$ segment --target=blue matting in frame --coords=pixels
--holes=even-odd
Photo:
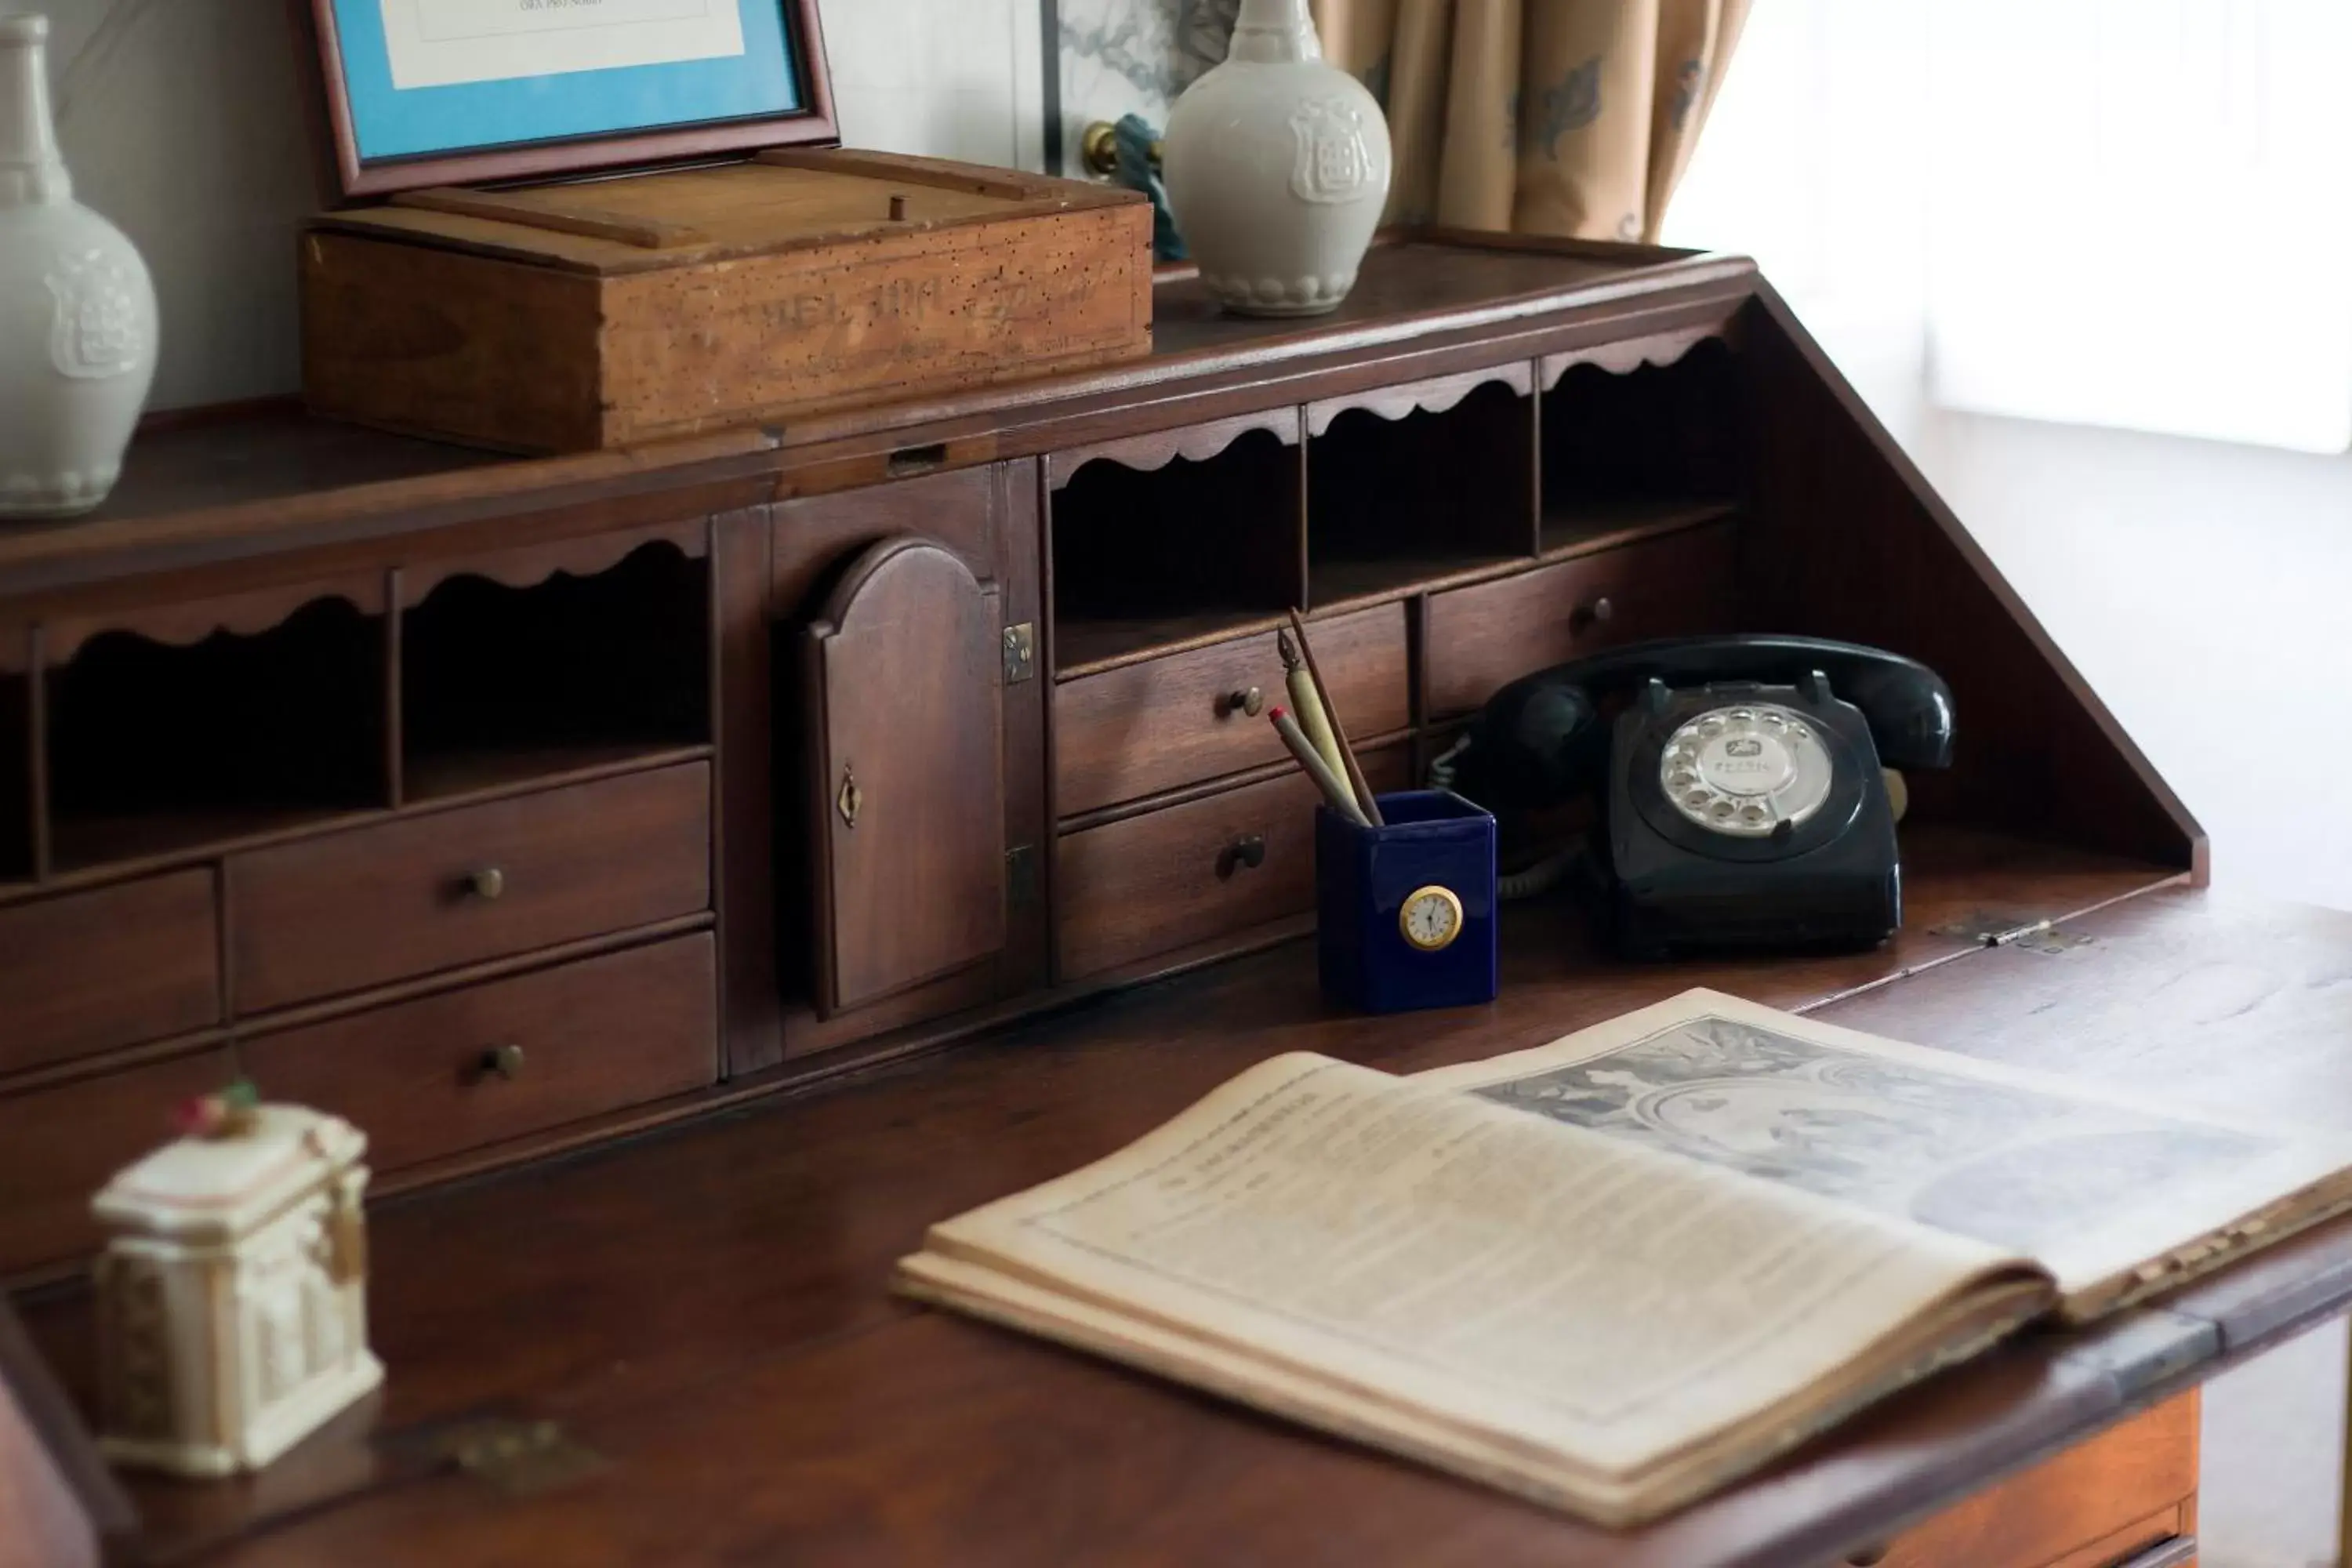
[[[357,157],[364,163],[793,113],[803,108],[794,44],[786,28],[784,0],[740,0],[745,51],[740,56],[404,89],[394,85],[381,0],[333,0]]]

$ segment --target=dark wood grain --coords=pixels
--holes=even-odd
[[[1835,958],[1629,967],[1598,959],[1574,921],[1515,908],[1506,926],[1506,989],[1496,1005],[1380,1020],[1333,1015],[1318,999],[1310,951],[1297,943],[998,1037],[988,1045],[555,1168],[395,1205],[376,1214],[373,1306],[379,1351],[394,1369],[378,1440],[348,1434],[304,1458],[323,1495],[141,1486],[140,1500],[167,1540],[217,1535],[260,1516],[284,1521],[231,1561],[387,1561],[440,1552],[460,1563],[543,1540],[579,1510],[653,1555],[828,1546],[828,1559],[901,1560],[1001,1519],[998,1556],[1017,1562],[1116,1557],[1147,1536],[1190,1562],[1251,1551],[1374,1562],[1448,1560],[1465,1541],[1498,1561],[1816,1563],[1901,1527],[2121,1411],[2111,1379],[2028,1348],[1927,1388],[1742,1491],[1631,1542],[1013,1336],[911,1311],[883,1293],[888,1264],[930,1221],[1108,1153],[1254,1060],[1302,1045],[1400,1071],[1517,1048],[1699,983],[1801,1007],[1906,973],[1982,963],[1988,952],[1914,926],[1897,950]],[[381,1463],[331,1462],[336,1454],[391,1456],[394,1439],[461,1411],[502,1403],[554,1416],[624,1463],[593,1488],[522,1507],[467,1481],[436,1481],[293,1521],[285,1513],[350,1491]],[[2130,886],[2128,867],[2011,840],[1910,847],[1921,919],[1987,903],[2061,913]],[[34,1314],[35,1328],[79,1383],[79,1300],[60,1297]]]
[[[227,1049],[211,1046],[175,1058],[64,1086],[0,1097],[0,1277],[89,1252],[98,1236],[89,1200],[114,1172],[173,1136],[173,1108],[192,1096],[219,1089],[234,1076],[233,1058]]]
[[[712,938],[699,934],[432,996],[341,1020],[249,1039],[239,1047],[245,1068],[274,1097],[345,1115],[368,1131],[372,1164],[386,1171],[709,1085],[717,1078],[716,967]],[[511,1079],[488,1065],[489,1053],[509,1046],[522,1052]]]
[[[30,626],[0,626],[0,884],[28,880],[39,873],[45,811],[39,805],[40,775],[46,770],[38,742],[41,716],[36,709],[35,631]]]
[[[1139,472],[1155,472],[1178,460],[1199,464],[1217,457],[1245,434],[1265,431],[1285,446],[1296,446],[1303,439],[1300,411],[1293,405],[1253,412],[1200,425],[1154,431],[1116,441],[1070,448],[1048,455],[1045,464],[1050,491],[1064,489],[1088,463],[1105,462]]]
[[[108,889],[0,909],[0,1077],[33,1067],[205,1028],[223,1018],[214,873],[195,868]]]
[[[1678,531],[1616,549],[1565,560],[1518,575],[1431,595],[1425,649],[1428,711],[1433,720],[1471,712],[1505,683],[1521,675],[1609,647],[1654,637],[1730,630],[1737,556],[1736,529],[1720,524]]]
[[[152,642],[184,647],[220,633],[248,637],[273,628],[306,606],[329,599],[340,600],[367,615],[381,616],[387,609],[386,584],[381,574],[362,572],[337,581],[287,584],[213,600],[171,601],[131,614],[117,612],[49,620],[44,624],[44,657],[52,668],[68,666],[89,638],[107,631],[124,631]]]
[[[1744,595],[1787,628],[1885,647],[1927,661],[1949,683],[1964,738],[1950,771],[1919,779],[1915,810],[2054,836],[2202,871],[2202,831],[2016,594],[1768,285],[1759,287],[1740,360],[1754,446],[1752,506],[1742,533]]]
[[[1423,381],[1388,386],[1349,395],[1322,400],[1308,405],[1305,411],[1307,434],[1311,437],[1324,436],[1343,414],[1359,410],[1392,424],[1417,413],[1437,415],[1450,412],[1481,386],[1496,384],[1523,398],[1529,395],[1533,382],[1533,369],[1527,362],[1514,362]]]
[[[2217,894],[2196,896],[2183,889],[2120,903],[1992,948],[1967,977],[1934,978],[1906,988],[1900,1021],[1916,1042],[2022,1065],[2060,1058],[2069,1073],[2145,1095],[2173,1098],[2215,1116],[2260,1121],[2274,1118],[2352,1131],[2352,1055],[2337,1047],[2352,978],[2352,915]],[[1874,1031],[1894,1021],[1891,1000],[1856,999],[1824,1016]]]
[[[1548,392],[1556,387],[1568,370],[1580,364],[1590,364],[1615,374],[1625,374],[1644,367],[1662,368],[1675,363],[1703,342],[1737,337],[1738,329],[1736,320],[1623,338],[1616,341],[1545,355],[1538,364],[1536,384]]]
[[[397,600],[404,610],[423,603],[444,582],[457,574],[480,576],[511,588],[533,588],[557,574],[583,578],[606,573],[646,544],[660,542],[691,558],[708,554],[707,529],[700,519],[688,519],[640,529],[621,529],[590,535],[561,539],[486,553],[436,558],[403,570]]]
[[[229,965],[237,1011],[242,1015],[692,912],[709,907],[710,785],[708,764],[691,764],[389,822],[383,826],[238,856],[230,861]],[[496,872],[497,896],[488,897],[470,879]]]
[[[908,536],[876,545],[852,565],[821,618],[808,628],[810,709],[816,742],[810,752],[807,798],[817,865],[818,1001],[828,1015],[867,1003],[993,956],[1005,944],[1007,882],[1003,830],[1001,594],[979,582],[954,551]]]
[[[1303,773],[1295,771],[1258,783],[1064,836],[1055,843],[1059,977],[1070,981],[1311,907],[1314,900],[1314,813],[1322,796]],[[1377,792],[1404,784],[1408,753],[1399,746],[1362,757],[1367,776]]]
[[[735,1076],[774,1066],[783,1056],[777,915],[774,673],[772,669],[773,526],[770,510],[759,508],[721,515],[711,522],[712,709],[719,751],[715,766],[712,862],[719,929],[724,1070]]]
[[[885,539],[917,533],[950,547],[975,574],[998,587],[1007,625],[1030,624],[1036,632],[1041,662],[1051,629],[1043,608],[1037,464],[1031,462],[959,469],[782,503],[774,509],[772,603],[779,647],[792,647],[863,549]],[[1042,984],[1047,970],[1046,910],[1043,897],[1007,909],[1007,940],[993,964],[971,967],[828,1018],[814,1008],[812,925],[816,872],[811,858],[805,758],[815,741],[808,716],[781,708],[776,714],[775,755],[803,760],[782,765],[772,785],[776,820],[794,825],[776,843],[775,908],[785,1057],[803,1059],[923,1019],[973,1008]],[[1008,847],[1042,844],[1046,828],[1043,789],[1045,668],[1042,662],[1030,681],[1003,688],[1004,841]]]
[[[1291,703],[1273,633],[1263,633],[1083,677],[1054,687],[1058,810],[1066,818],[1137,797],[1276,761],[1286,755],[1265,712]],[[1331,697],[1352,733],[1375,737],[1404,727],[1410,721],[1403,610],[1392,605],[1312,622],[1316,646],[1332,685]],[[1258,690],[1262,710],[1254,716],[1234,697]]]

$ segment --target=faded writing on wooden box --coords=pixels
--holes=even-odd
[[[1119,246],[1120,231],[1134,226],[1128,209],[1111,210],[924,235],[898,234],[850,247],[758,258],[674,272],[634,275],[607,280],[606,416],[618,440],[690,431],[816,405],[912,390],[947,378],[959,385],[989,384],[1062,364],[1118,359],[1150,345],[1150,258]]]

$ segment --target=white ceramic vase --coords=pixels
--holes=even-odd
[[[157,309],[151,276],[135,247],[114,226],[73,200],[70,180],[58,150],[47,91],[45,16],[0,16],[0,519],[66,517],[94,509],[110,492],[154,374],[158,332]]]
[[[1229,310],[1255,316],[1307,316],[1335,310],[1349,291],[1384,207],[1391,174],[1391,140],[1380,104],[1360,82],[1326,61],[1306,0],[1244,0],[1227,58],[1196,80],[1172,108],[1166,131],[1163,170],[1173,215],[1209,292]]]

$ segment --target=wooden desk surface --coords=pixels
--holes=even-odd
[[[572,1161],[391,1205],[374,1219],[376,1343],[391,1372],[387,1391],[255,1479],[203,1488],[142,1480],[133,1489],[153,1559],[243,1564],[772,1563],[1341,1562],[1672,1565],[1827,1563],[2352,1303],[2352,1221],[2330,1226],[2095,1333],[2033,1336],[1878,1407],[1740,1488],[1640,1532],[1618,1536],[1070,1352],[899,1301],[885,1292],[888,1268],[931,1221],[1103,1155],[1264,1056],[1303,1047],[1402,1072],[1522,1047],[1700,983],[1910,1040],[2168,1091],[2221,1112],[2352,1124],[2352,916],[2234,901],[2151,882],[2147,869],[2037,848],[1948,835],[1911,845],[1915,904],[1903,939],[1881,952],[1812,960],[1629,967],[1595,960],[1569,922],[1534,911],[1514,916],[1503,1000],[1493,1007],[1381,1020],[1328,1016],[1298,943],[1089,1005],[961,1049]],[[538,1496],[510,1496],[439,1459],[435,1436],[485,1413],[553,1419],[606,1459],[601,1473]],[[69,1291],[26,1303],[27,1324],[79,1397],[89,1382],[87,1299]],[[2053,939],[1977,947],[1951,928],[1988,910],[2011,921],[2075,912]]]

